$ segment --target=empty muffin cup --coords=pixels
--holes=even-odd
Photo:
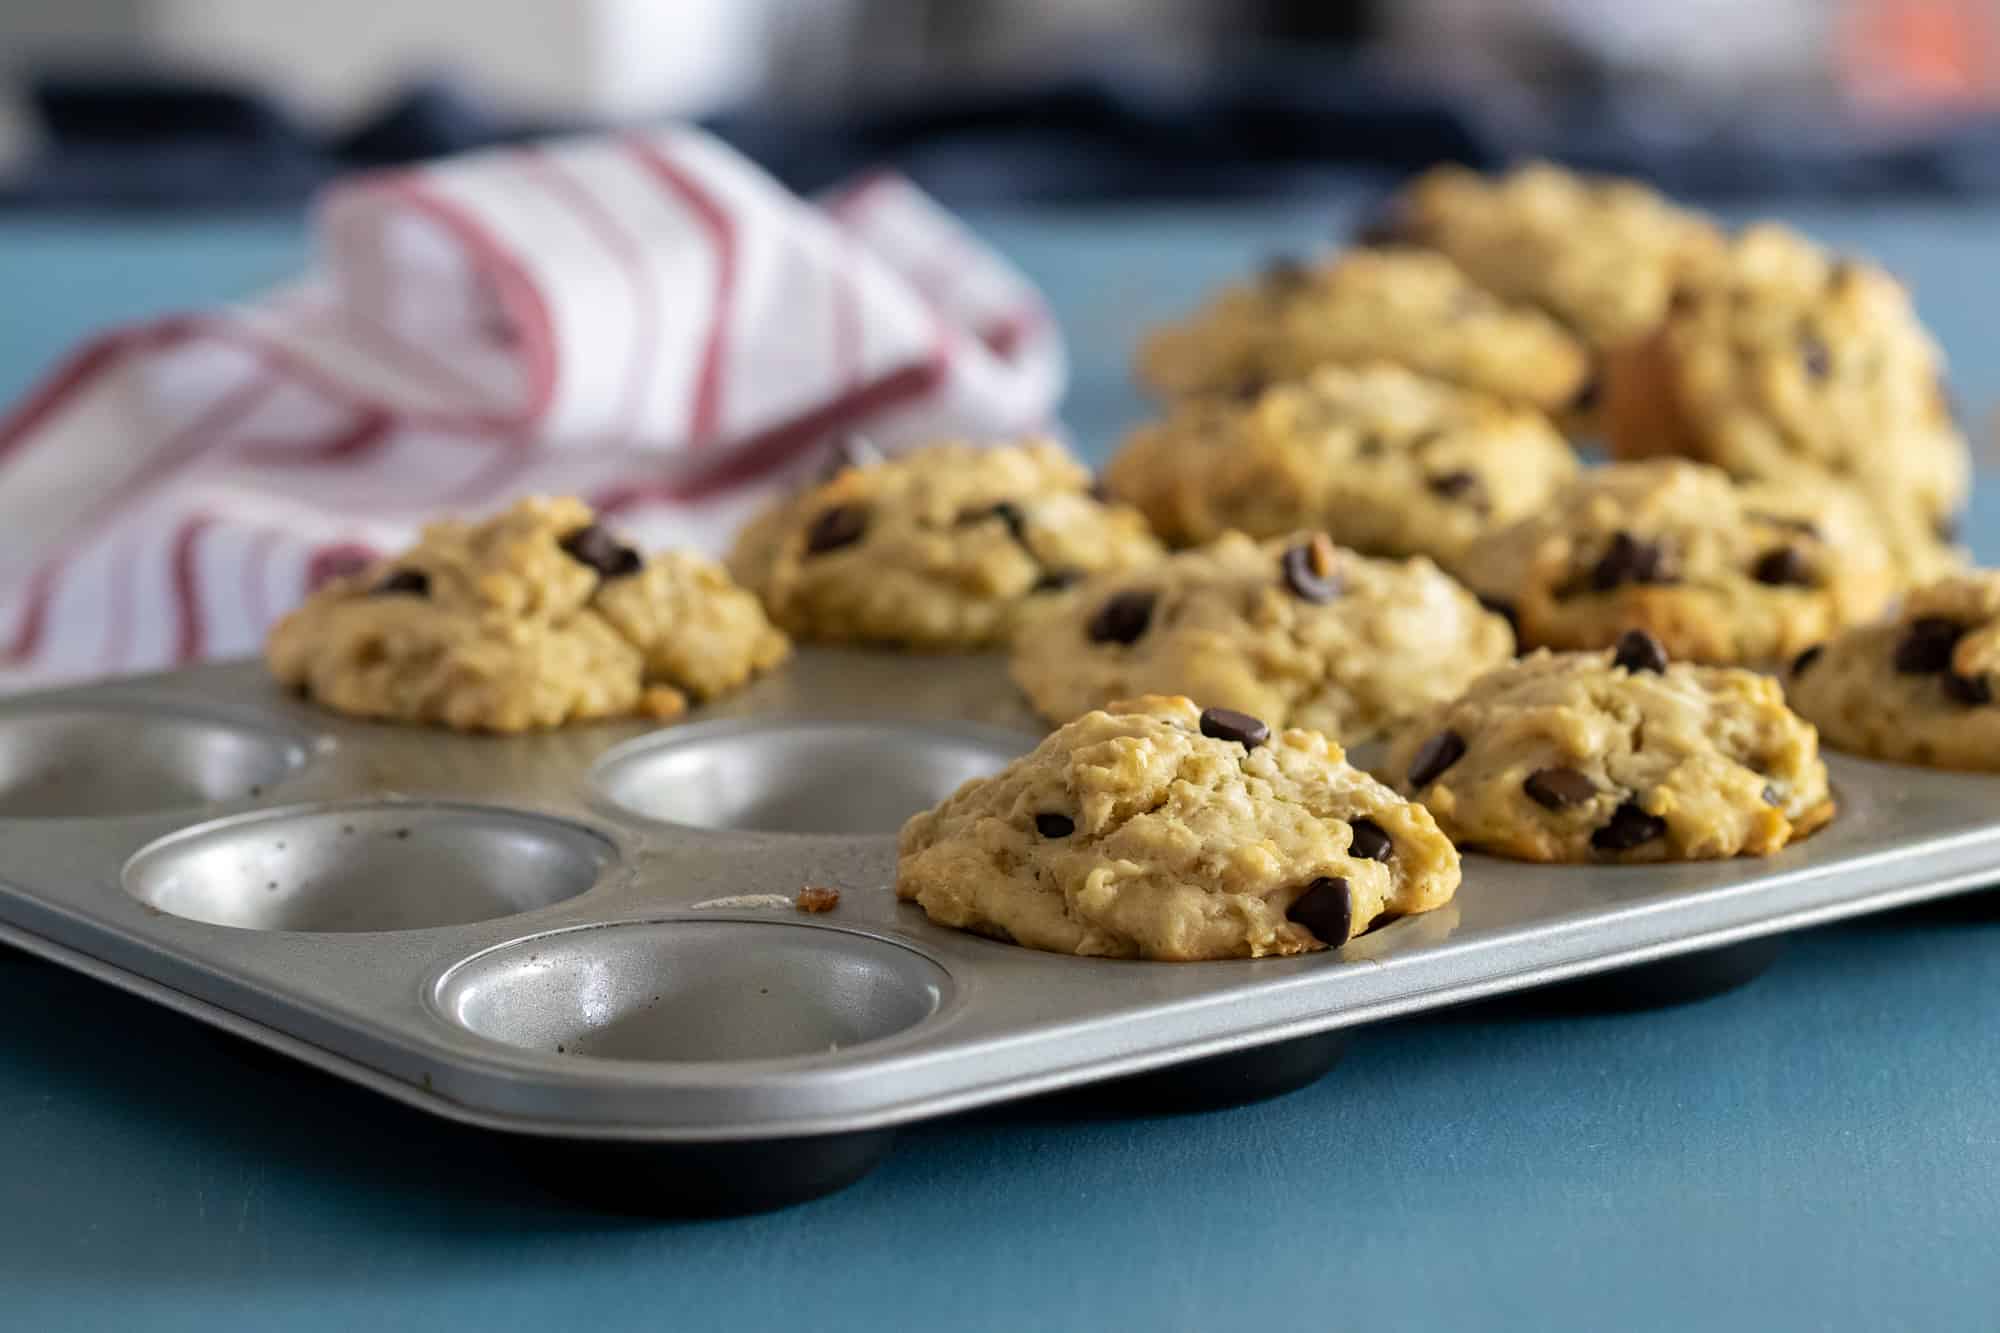
[[[155,842],[129,861],[123,876],[130,894],[163,913],[218,925],[258,930],[317,932],[394,931],[463,924],[527,912],[575,897],[590,889],[616,854],[612,843],[582,827],[522,812],[465,805],[373,803],[280,810],[218,821]]]
[[[281,732],[198,714],[152,711],[142,706],[34,706],[0,713],[0,818],[120,817],[258,797],[304,762],[307,751],[301,740]]]
[[[990,774],[1033,747],[1035,737],[991,727],[911,722],[819,721],[815,722],[725,721],[655,733],[617,747],[600,760],[593,778],[600,793],[619,810],[653,821],[709,829],[812,834],[893,834],[910,815],[939,803],[968,779]]]
[[[939,965],[907,947],[837,928],[741,920],[667,920],[571,929],[521,940],[481,953],[451,969],[435,987],[435,1006],[451,1021],[493,1042],[544,1053],[633,1062],[744,1061],[820,1055],[891,1037],[936,1014],[951,992],[949,976]]]

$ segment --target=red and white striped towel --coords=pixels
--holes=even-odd
[[[1065,374],[1060,340],[1034,288],[905,180],[877,175],[816,205],[796,198],[719,142],[692,130],[667,131],[487,152],[338,185],[317,206],[318,271],[251,304],[113,331],[88,344],[0,420],[0,655],[9,685],[142,669],[254,650],[267,626],[327,573],[409,541],[423,521],[443,513],[489,511],[524,493],[581,493],[639,542],[719,551],[748,509],[854,429],[889,447],[947,433],[987,439],[1047,427]]]

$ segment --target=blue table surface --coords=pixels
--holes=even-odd
[[[194,1024],[39,962],[0,963],[0,1328],[887,1328],[1986,1329],[2000,1325],[1993,1261],[2000,1252],[2000,927],[1918,911],[1810,932],[1750,988],[1682,1010],[1551,1020],[1490,1006],[1368,1030],[1333,1075],[1287,1098],[1229,1112],[1129,1122],[986,1114],[911,1129],[882,1169],[847,1192],[772,1215],[700,1224],[609,1219],[542,1198],[484,1140],[305,1071],[251,1060]],[[1086,451],[1099,455],[1144,410],[1123,377],[1135,327],[1269,253],[1309,247],[1330,232],[1329,212],[1192,211],[978,216],[971,221],[1043,284],[1068,329],[1076,373],[1068,415]],[[0,222],[0,401],[12,397],[75,338],[110,321],[243,295],[296,269],[305,243],[296,224],[200,220],[170,223]],[[1912,281],[1978,426],[2000,398],[2000,350],[1985,325],[2000,303],[1999,214],[1922,206],[1791,215],[1831,241],[1873,254]],[[1999,486],[1974,509],[1973,534],[1988,560],[2000,555]]]

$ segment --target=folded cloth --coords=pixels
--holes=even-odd
[[[270,623],[323,577],[407,542],[427,518],[493,509],[525,493],[580,493],[640,543],[717,551],[756,501],[810,469],[849,431],[891,448],[941,434],[991,438],[1047,427],[1064,377],[1061,341],[1033,287],[906,181],[880,174],[813,204],[790,194],[720,142],[689,129],[493,150],[337,184],[316,205],[317,272],[247,305],[117,330],[91,341],[0,421],[0,644],[11,683],[146,669],[253,650]]]

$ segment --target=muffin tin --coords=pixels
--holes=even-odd
[[[1324,1074],[1353,1026],[1488,995],[1563,982],[1572,1001],[1616,1007],[1671,1002],[1736,984],[1767,963],[1780,931],[2000,881],[2000,781],[1830,757],[1842,815],[1819,834],[1768,859],[1650,867],[1539,866],[1468,856],[1458,900],[1313,957],[1177,965],[1050,956],[937,927],[893,896],[896,829],[906,815],[1032,747],[1042,733],[996,659],[806,649],[788,668],[676,727],[612,724],[507,740],[353,722],[311,708],[245,662],[18,699],[0,708],[0,937],[427,1111],[509,1136],[550,1180],[618,1207],[700,1212],[770,1206],[846,1184],[878,1161],[898,1125],[983,1105],[1096,1085],[1118,1107],[1157,1110],[1249,1100]],[[789,905],[805,884],[840,888],[838,907],[813,916]]]

